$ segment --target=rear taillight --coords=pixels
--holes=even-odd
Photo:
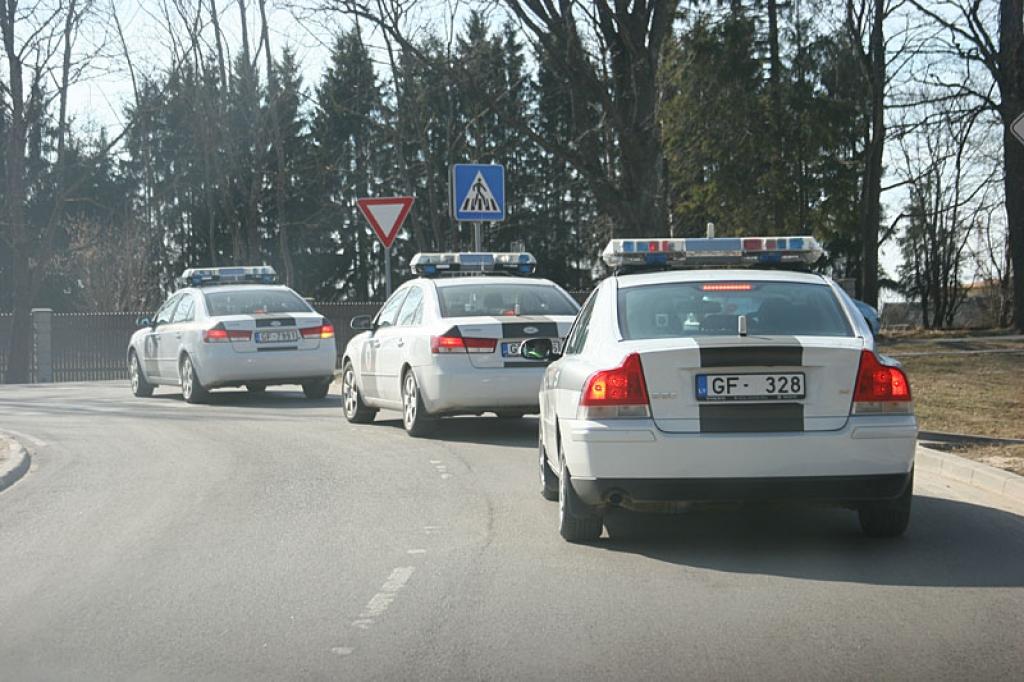
[[[649,401],[640,355],[635,353],[628,356],[618,368],[596,372],[589,377],[582,392],[579,411],[579,419],[599,419],[650,416]]]
[[[873,351],[864,350],[861,355],[851,412],[856,415],[873,414],[912,414],[913,406],[909,383],[906,374],[898,367],[882,364]]]
[[[335,332],[332,324],[324,320],[322,324],[317,326],[311,327],[301,328],[300,333],[304,339],[327,339],[334,338]]]
[[[457,336],[431,336],[431,353],[491,353],[495,351],[498,339],[488,338],[468,338]]]
[[[212,343],[247,340],[251,339],[252,332],[248,330],[238,330],[225,328],[222,323],[210,329],[203,331],[203,341],[207,343]]]

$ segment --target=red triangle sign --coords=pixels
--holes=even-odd
[[[385,247],[390,248],[409,213],[415,198],[410,196],[402,196],[398,197],[374,198],[360,198],[356,200],[357,206]]]

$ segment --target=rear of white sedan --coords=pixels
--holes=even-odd
[[[676,503],[792,499],[844,504],[858,510],[867,535],[890,536],[903,533],[909,518],[917,427],[907,377],[895,363],[876,354],[871,332],[847,295],[828,278],[804,272],[756,269],[672,269],[673,257],[658,258],[661,272],[622,275],[605,279],[585,305],[565,345],[564,355],[548,368],[541,396],[541,475],[545,497],[560,500],[560,531],[569,541],[598,538],[607,508],[663,509]],[[645,258],[654,243],[660,255],[677,247],[681,262],[687,249],[751,255],[764,247],[755,240],[690,240],[644,241]],[[820,251],[807,237],[771,251],[816,258]],[[547,355],[545,343],[530,341],[523,352]],[[722,255],[715,263],[744,263]]]
[[[344,352],[343,385],[346,418],[354,423],[371,421],[377,409],[401,409],[404,427],[413,437],[429,434],[439,417],[494,412],[500,417],[515,418],[538,410],[538,393],[547,361],[524,358],[518,350],[522,340],[541,337],[556,345],[567,332],[579,306],[569,294],[549,280],[530,277],[536,262],[527,253],[439,253],[415,255],[411,266],[421,277],[407,282],[392,295],[373,319],[354,320],[354,327],[367,330],[352,339]],[[497,267],[504,261],[509,267]]]
[[[300,384],[307,397],[317,399],[325,397],[332,381],[336,360],[336,349],[333,325],[292,290],[285,286],[270,284],[276,275],[266,266],[235,268],[215,268],[186,271],[181,281],[189,286],[174,293],[151,320],[133,335],[128,353],[129,369],[135,395],[150,395],[156,385],[179,385],[186,402],[202,402],[213,388],[245,386],[250,392],[260,393],[271,385]]]

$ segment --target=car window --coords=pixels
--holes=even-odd
[[[209,316],[258,315],[312,312],[312,308],[300,297],[290,290],[281,288],[266,288],[264,289],[247,289],[212,292],[204,292]]]
[[[194,311],[195,301],[193,296],[187,294],[182,297],[174,311],[171,321],[173,323],[180,323],[192,321],[194,318]]]
[[[178,302],[182,296],[181,294],[176,294],[169,299],[157,312],[154,320],[156,324],[168,324],[172,318],[172,315]]]
[[[380,328],[394,325],[397,319],[402,304],[409,290],[410,289],[402,289],[394,294],[385,304],[380,311],[376,319],[376,326]]]
[[[407,296],[403,304],[399,315],[397,324],[400,326],[412,326],[417,325],[422,321],[423,303],[423,290],[419,287],[411,287]]]
[[[597,289],[588,298],[583,307],[580,311],[567,338],[564,350],[564,354],[577,354],[581,352],[586,342],[589,332],[589,323],[595,304],[597,297]]]
[[[618,294],[618,319],[623,339],[670,338],[738,334],[738,316],[746,315],[748,333],[752,335],[778,335],[852,336],[852,331],[836,297],[828,285],[788,282],[714,282],[665,283],[621,288]]]
[[[574,300],[555,286],[540,284],[496,284],[495,283],[437,287],[442,317],[548,315],[575,315],[578,307]]]

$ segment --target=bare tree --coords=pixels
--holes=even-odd
[[[936,38],[937,50],[956,57],[961,61],[968,76],[980,66],[989,76],[999,95],[989,89],[976,87],[971,78],[946,79],[934,76],[935,84],[945,86],[953,92],[973,97],[998,114],[1003,130],[1004,186],[1008,244],[1013,275],[1012,279],[1014,324],[1018,330],[1024,331],[1024,146],[1012,135],[1011,127],[1014,120],[1024,113],[1024,0],[910,0],[917,9],[943,30]]]

